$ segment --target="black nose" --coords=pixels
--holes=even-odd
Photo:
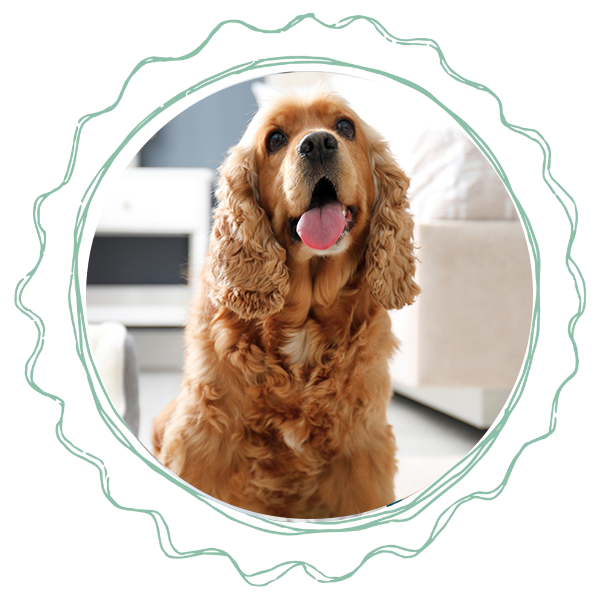
[[[338,147],[338,143],[336,139],[332,134],[325,131],[318,131],[307,134],[300,142],[297,149],[299,155],[306,158],[311,161],[322,163],[334,155]]]

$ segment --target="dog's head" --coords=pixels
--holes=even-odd
[[[411,303],[419,290],[413,280],[415,264],[412,241],[413,222],[407,210],[406,193],[410,181],[395,162],[381,136],[361,120],[345,101],[333,93],[317,92],[309,96],[283,96],[258,112],[238,145],[231,150],[221,170],[208,270],[211,301],[227,306],[245,319],[265,316],[282,310],[289,287],[289,268],[319,256],[340,255],[353,263],[354,272],[362,265],[370,292],[377,303],[386,308],[398,308]]]

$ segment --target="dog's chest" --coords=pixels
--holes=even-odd
[[[308,323],[303,326],[287,334],[285,339],[281,346],[281,350],[287,357],[291,365],[304,366],[310,364],[313,351],[313,344],[315,336],[314,327],[312,323]]]

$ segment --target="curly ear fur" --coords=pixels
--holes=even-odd
[[[369,239],[365,258],[366,264],[366,279],[372,294],[379,305],[387,309],[399,309],[406,305],[412,304],[421,289],[414,281],[415,261],[413,242],[413,220],[408,210],[406,195],[410,180],[398,166],[385,143],[380,140],[373,144],[372,151],[373,171],[377,194],[371,220]]]
[[[265,212],[258,204],[256,189],[256,175],[251,154],[238,146],[232,149],[220,172],[220,179],[216,194],[218,201],[215,211],[206,273],[210,300],[215,304],[224,305],[245,320],[260,318],[280,311],[283,307],[289,288],[289,272],[285,264],[286,251],[275,239],[270,222]]]

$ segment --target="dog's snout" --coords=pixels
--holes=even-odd
[[[330,133],[325,131],[318,131],[307,134],[300,142],[297,149],[300,156],[306,158],[311,161],[322,163],[334,155],[338,147],[337,139]]]

